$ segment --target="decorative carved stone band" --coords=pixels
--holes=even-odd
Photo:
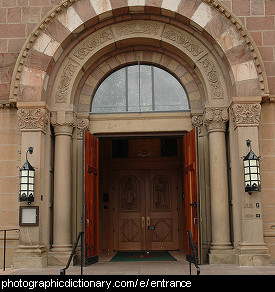
[[[133,23],[121,25],[117,26],[116,30],[118,35],[120,36],[123,35],[128,35],[132,34],[141,33],[151,35],[157,35],[160,27],[157,23],[147,22],[135,22],[137,23]]]
[[[221,83],[219,79],[219,77],[214,64],[210,59],[208,55],[204,57],[198,62],[202,65],[202,67],[207,76],[207,79],[209,83],[211,90],[211,97],[214,99],[222,99],[224,98],[223,93],[223,91]]]
[[[49,120],[49,113],[47,109],[45,108],[33,108],[31,109],[19,109],[18,112],[18,118],[19,128],[23,131],[41,131],[45,133],[46,131]]]
[[[195,43],[189,38],[183,34],[176,30],[170,27],[165,27],[165,29],[163,33],[163,38],[165,38],[174,41],[178,44],[180,45],[188,51],[194,56],[198,56],[205,51],[204,50],[204,49]]]
[[[82,60],[92,51],[97,47],[103,44],[109,40],[113,39],[113,35],[111,30],[108,27],[108,29],[95,35],[86,42],[84,44],[81,48],[76,51],[73,55],[80,60]]]
[[[56,95],[56,103],[63,103],[67,102],[67,94],[72,77],[78,66],[78,64],[73,62],[74,61],[69,60],[68,64],[65,67],[62,73]]]
[[[204,116],[204,124],[206,125],[208,133],[209,132],[213,132],[220,131],[225,132],[226,128],[226,123],[228,120],[228,110],[224,108],[208,108],[210,109],[205,109]]]
[[[234,129],[235,128],[239,126],[259,126],[261,108],[261,104],[235,104],[231,106],[231,113],[234,125]]]

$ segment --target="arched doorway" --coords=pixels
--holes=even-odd
[[[19,253],[24,254],[26,250],[36,254],[39,249],[38,260],[46,257],[46,249],[49,264],[62,263],[71,249],[72,242],[81,228],[82,136],[82,129],[88,129],[92,134],[132,133],[145,132],[152,133],[162,131],[169,133],[189,131],[194,127],[199,127],[199,150],[203,158],[200,166],[204,184],[199,186],[203,193],[205,226],[204,233],[206,255],[211,242],[210,256],[211,262],[235,262],[237,248],[240,255],[250,249],[252,258],[254,251],[250,247],[250,240],[265,253],[265,248],[262,238],[248,238],[241,226],[251,226],[242,217],[242,184],[238,181],[232,192],[238,204],[234,205],[234,251],[232,247],[229,226],[228,175],[225,136],[228,121],[230,129],[230,142],[237,150],[232,154],[240,157],[244,150],[240,147],[247,125],[257,141],[257,124],[250,119],[238,119],[239,113],[243,108],[243,115],[247,115],[246,108],[258,107],[262,96],[268,91],[261,59],[248,32],[228,9],[217,1],[197,1],[192,10],[184,9],[184,1],[177,1],[169,8],[169,1],[158,1],[148,6],[137,1],[104,1],[104,6],[98,1],[66,1],[52,10],[34,30],[21,51],[14,74],[10,100],[17,104],[20,128],[22,132],[22,145],[26,145],[31,137],[36,145],[48,145],[37,152],[35,158],[43,170],[39,179],[38,192],[47,194],[49,205],[53,204],[53,242],[50,242],[49,231],[46,235],[42,230],[47,227],[50,215],[46,212],[45,219],[33,234],[34,242],[41,246],[29,245],[26,233],[22,232]],[[102,80],[115,70],[138,61],[158,66],[177,76],[188,93],[191,112],[173,113],[147,113],[118,115],[108,114],[95,116],[89,115],[92,96]],[[54,183],[53,200],[51,200],[50,183],[42,183],[44,171],[50,173],[49,160],[55,148]],[[241,177],[240,162],[232,161],[232,177]],[[201,11],[210,11],[208,19],[200,20]],[[237,61],[232,55],[232,51],[245,56]],[[51,135],[56,137],[53,146],[48,146]],[[257,234],[262,234],[261,225],[257,224]],[[36,204],[44,206],[46,201],[40,200]],[[248,74],[238,74],[247,71],[247,67],[251,69]],[[50,123],[55,132],[50,133]]]
[[[160,124],[153,132],[146,132],[143,126],[137,133],[135,128],[131,132],[106,134],[102,133],[96,134],[99,138],[98,147],[94,147],[94,138],[86,132],[85,155],[94,150],[93,156],[98,156],[99,165],[93,166],[93,162],[88,158],[90,165],[84,166],[87,177],[91,177],[89,170],[93,167],[97,169],[99,191],[95,194],[95,189],[85,177],[87,184],[85,188],[85,213],[90,214],[86,220],[89,224],[85,224],[85,232],[87,255],[89,246],[100,246],[98,250],[187,250],[186,229],[196,231],[194,238],[199,245],[199,211],[198,184],[196,158],[197,154],[196,137],[183,141],[183,137],[186,133],[185,129],[179,132],[165,132]],[[91,115],[116,113],[125,114],[131,112],[135,115],[142,113],[150,114],[143,117],[145,123],[149,123],[155,113],[180,112],[185,114],[190,112],[188,97],[183,87],[178,80],[169,73],[157,67],[139,64],[121,68],[108,76],[99,86],[93,98],[91,109]],[[98,204],[98,216],[96,225],[91,227],[89,222],[96,221],[88,208],[93,208],[95,200]],[[190,164],[192,152],[194,155],[194,165]],[[90,232],[96,235],[91,240]],[[195,177],[188,176],[193,171]],[[89,139],[92,143],[89,151]],[[93,232],[96,228],[100,232]]]

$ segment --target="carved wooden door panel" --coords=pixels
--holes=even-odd
[[[85,255],[85,264],[90,264],[94,263],[98,261],[98,198],[98,139],[87,131],[85,129],[84,134],[84,198],[83,205],[84,217],[84,221],[83,223],[84,227]]]
[[[178,243],[178,223],[177,200],[177,170],[151,170],[149,176],[149,185],[147,189],[146,210],[146,249],[151,250],[175,250],[179,248]]]
[[[189,230],[191,231],[194,243],[198,246],[198,253],[200,254],[199,230],[200,226],[199,201],[198,173],[198,165],[197,136],[198,136],[196,127],[194,129],[185,135],[183,139],[184,168],[184,183],[185,205],[186,227],[186,232]],[[189,243],[188,238],[186,233],[186,253],[189,254]]]
[[[144,177],[142,170],[116,170],[113,176],[115,178],[114,185],[115,197],[114,207],[115,205],[114,220],[114,226],[119,230],[115,230],[115,249],[120,250],[140,250],[144,249],[144,238],[145,216],[144,209],[145,211],[145,200]]]

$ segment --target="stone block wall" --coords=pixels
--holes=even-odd
[[[19,206],[18,198],[19,194],[18,195],[19,180],[18,176],[21,160],[20,149],[21,151],[21,134],[17,126],[17,110],[5,106],[5,107],[0,108],[0,202],[0,230],[18,228],[19,222],[19,214],[18,210]],[[11,257],[18,245],[19,234],[15,231],[7,232],[6,255],[6,265],[8,268],[11,264]],[[0,266],[3,267],[3,244],[4,232],[0,232]]]

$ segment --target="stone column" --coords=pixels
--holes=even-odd
[[[51,122],[54,127],[55,141],[55,153],[54,176],[54,204],[53,227],[53,244],[49,258],[49,265],[65,265],[72,247],[71,230],[71,214],[72,210],[71,177],[72,170],[71,153],[71,141],[74,124],[74,116],[73,112],[69,112],[59,111],[52,114]]]
[[[261,97],[253,96],[255,97],[241,97],[233,98],[232,104],[230,108],[232,122],[230,128],[230,145],[235,150],[231,152],[232,182],[234,181],[234,185],[232,184],[232,204],[234,235],[234,243],[237,253],[237,263],[240,265],[250,266],[251,265],[266,265],[270,264],[270,256],[267,248],[264,242],[263,229],[262,198],[261,192],[254,192],[250,195],[245,192],[244,179],[243,158],[249,151],[245,141],[249,138],[252,142],[252,149],[255,154],[259,156],[259,144],[258,129],[260,120],[261,106]]]
[[[205,109],[204,118],[204,122],[207,128],[209,135],[209,151],[210,173],[211,211],[212,240],[209,258],[210,263],[235,263],[235,256],[232,252],[232,246],[230,240],[229,208],[228,187],[227,161],[225,137],[226,123],[228,120],[228,113],[227,109],[219,108],[210,108]]]

